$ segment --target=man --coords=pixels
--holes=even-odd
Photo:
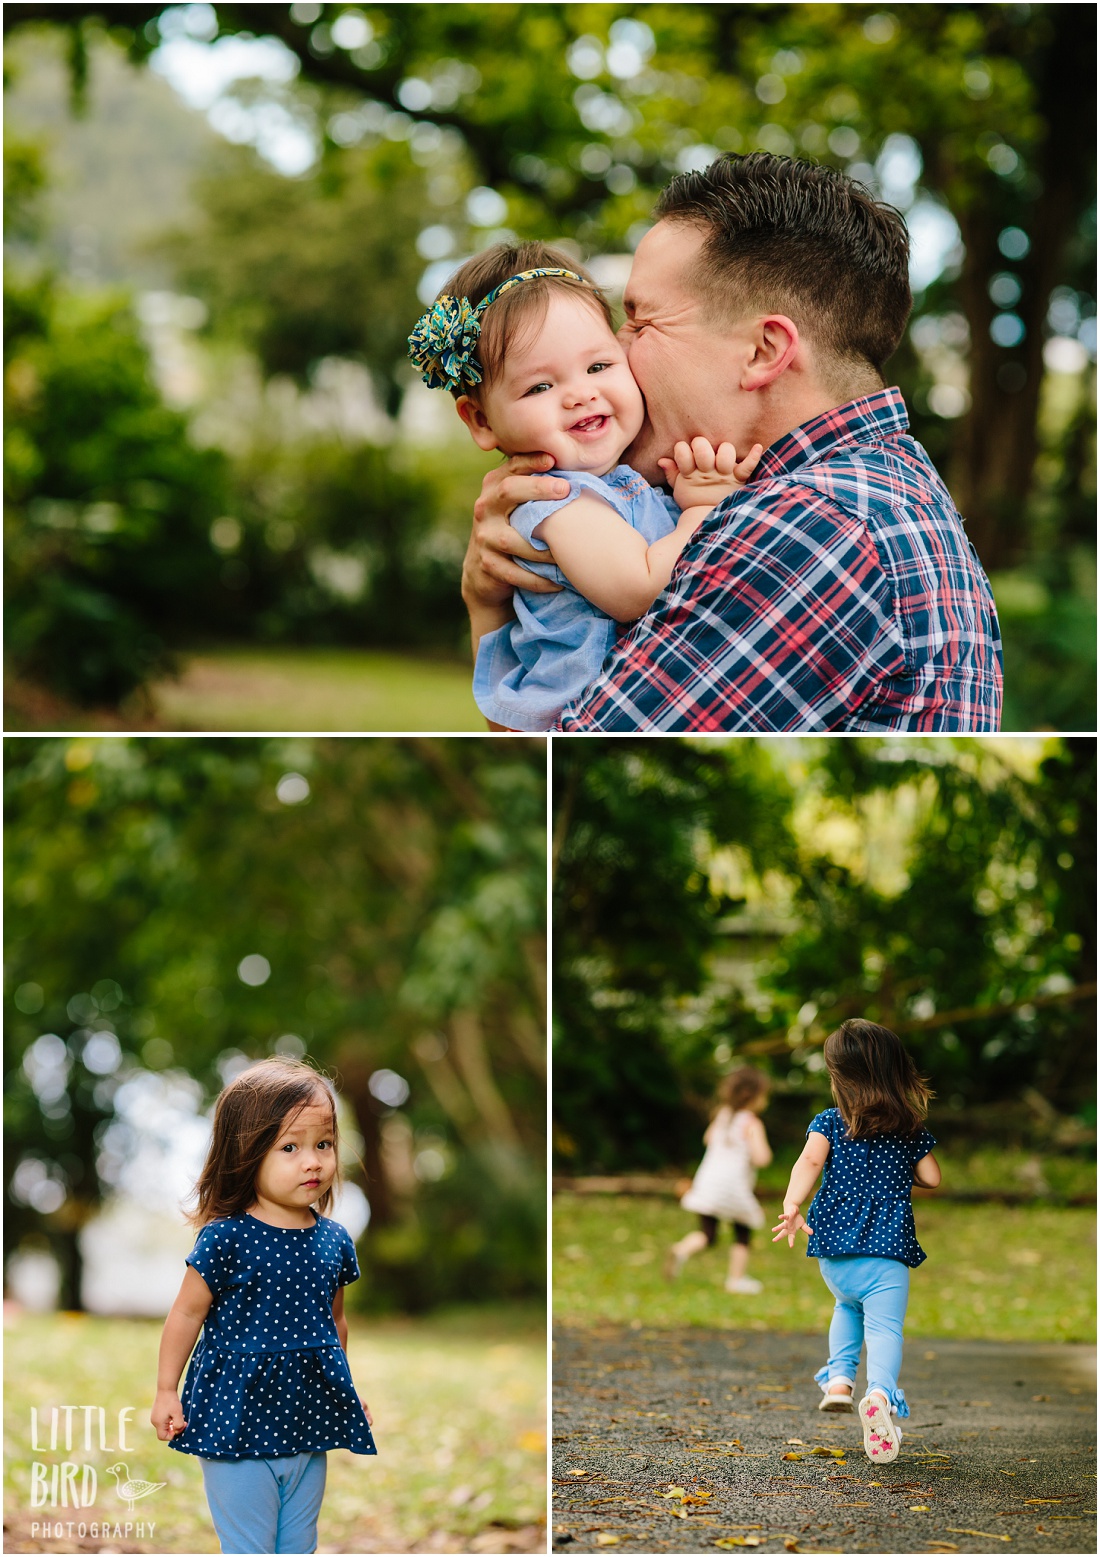
[[[767,154],[722,157],[704,171],[675,177],[658,200],[655,224],[639,245],[624,296],[629,363],[647,401],[648,418],[624,459],[655,483],[675,440],[697,436],[767,450],[748,486],[716,508],[685,549],[666,592],[619,640],[598,678],[560,717],[561,731],[716,731],[985,732],[999,729],[1002,682],[1000,635],[991,591],[952,501],[923,448],[911,437],[901,393],[885,386],[882,369],[901,339],[911,307],[907,234],[901,216],[834,170]],[[506,516],[523,501],[567,495],[566,482],[534,474],[548,469],[549,458],[532,455],[488,475],[479,500],[462,582],[475,640],[509,620],[512,588],[552,588],[510,559],[547,560],[512,531]]]

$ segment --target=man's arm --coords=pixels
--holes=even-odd
[[[647,615],[619,640],[599,677],[562,715],[557,728],[566,731],[772,731],[832,729],[859,710],[886,678],[904,673],[905,647],[896,623],[893,588],[866,525],[811,487],[748,487],[725,504],[697,531],[674,571],[670,587]]]
[[[517,456],[487,474],[474,507],[473,522],[462,574],[462,596],[470,615],[472,646],[475,659],[481,637],[506,624],[512,618],[512,593],[517,586],[536,592],[556,592],[560,586],[521,567],[513,558],[546,562],[548,553],[532,548],[509,524],[509,515],[524,502],[569,497],[570,488],[566,481],[541,474],[553,466],[550,455]]]

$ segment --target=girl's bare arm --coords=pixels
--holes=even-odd
[[[213,1296],[202,1277],[188,1265],[180,1291],[166,1320],[159,1350],[156,1396],[150,1419],[161,1441],[169,1441],[186,1427],[178,1394],[179,1381],[213,1301]]]
[[[767,1166],[771,1163],[773,1156],[763,1123],[759,1118],[754,1118],[750,1126],[750,1160],[754,1168],[762,1168]]]
[[[935,1188],[940,1185],[942,1176],[940,1167],[933,1153],[929,1152],[914,1165],[913,1174],[914,1183],[926,1188]]]
[[[332,1306],[333,1315],[341,1345],[346,1354],[348,1338],[348,1327],[344,1309],[344,1290],[342,1286],[337,1289]],[[368,1425],[373,1425],[373,1418],[366,1401],[359,1397]]]

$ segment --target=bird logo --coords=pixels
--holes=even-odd
[[[106,1474],[115,1475],[117,1486],[117,1494],[127,1503],[128,1511],[133,1512],[136,1501],[162,1489],[166,1484],[130,1478],[127,1465],[123,1462],[119,1462],[107,1468]]]

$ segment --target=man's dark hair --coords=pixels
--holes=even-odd
[[[724,155],[701,171],[677,175],[658,197],[655,218],[704,227],[708,232],[699,263],[688,284],[712,314],[728,319],[756,311],[780,311],[804,328],[818,351],[837,359],[841,371],[868,364],[882,382],[882,367],[900,342],[912,305],[908,275],[909,241],[901,213],[875,199],[864,187],[832,168],[758,151],[747,156]],[[828,361],[821,361],[821,370],[831,378]]]

